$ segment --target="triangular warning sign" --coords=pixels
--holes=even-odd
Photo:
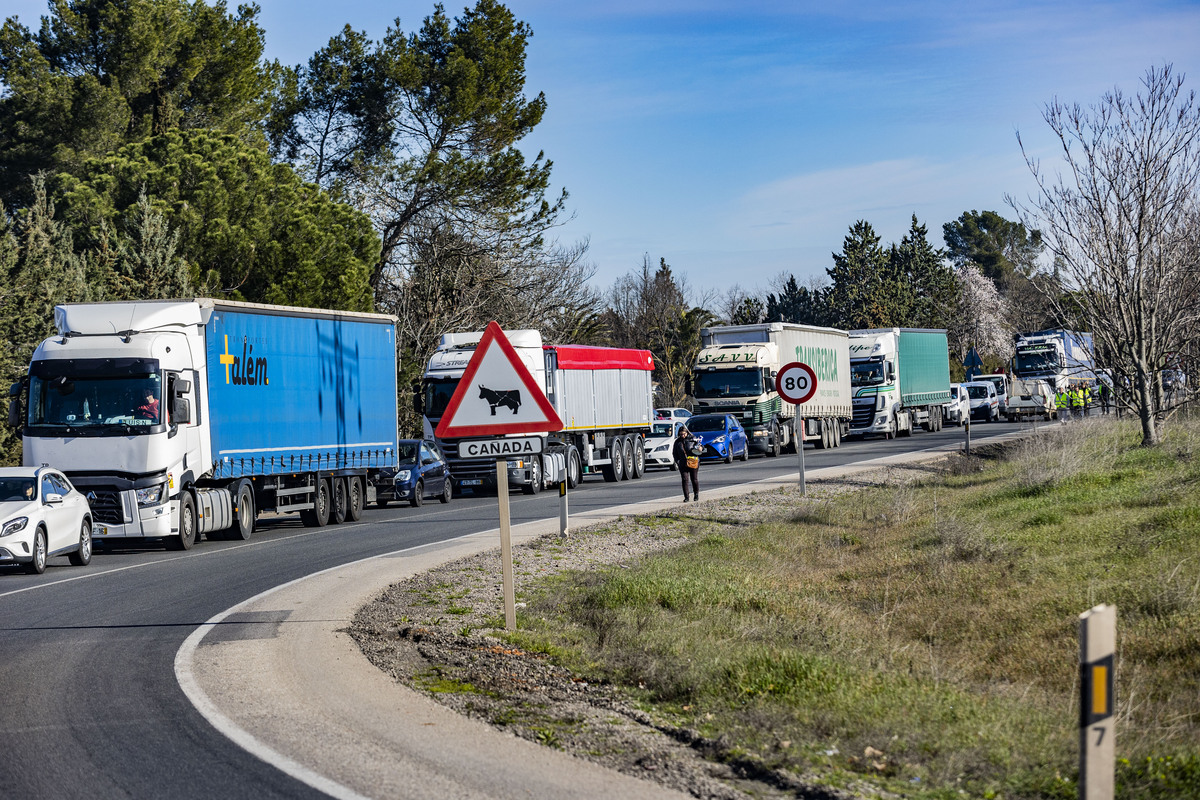
[[[563,429],[561,419],[497,323],[489,323],[435,431],[438,439],[556,431]]]

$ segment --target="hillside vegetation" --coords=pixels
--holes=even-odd
[[[1137,425],[1105,419],[1043,429],[1043,434],[1004,449],[956,457],[916,482],[781,505],[773,522],[740,524],[689,516],[665,516],[659,522],[688,532],[688,544],[630,565],[562,574],[522,588],[527,603],[512,644],[549,655],[583,680],[615,682],[661,723],[721,741],[727,754],[831,787],[853,787],[856,794],[895,791],[914,797],[1074,798],[1077,792],[1078,614],[1099,603],[1117,605],[1117,777],[1119,798],[1200,798],[1200,423],[1175,424],[1160,447],[1141,448]]]

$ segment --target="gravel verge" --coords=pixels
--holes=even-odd
[[[370,662],[395,679],[453,709],[525,738],[701,798],[736,800],[779,797],[848,798],[860,795],[819,787],[799,776],[767,769],[752,759],[737,756],[725,742],[702,737],[697,731],[666,726],[635,707],[617,686],[590,684],[540,656],[523,652],[489,633],[503,628],[503,607],[498,548],[393,584],[357,613],[348,631]],[[790,488],[687,504],[655,516],[622,518],[616,522],[575,531],[565,539],[550,534],[513,549],[514,572],[519,594],[521,584],[564,571],[623,564],[679,546],[715,525],[744,525],[789,518],[802,506],[826,502],[836,494],[884,485],[901,485],[940,470],[927,464],[882,469],[841,478],[809,481],[807,497]]]

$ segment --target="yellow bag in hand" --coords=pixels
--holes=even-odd
[[[687,456],[686,461],[686,465],[688,469],[694,469],[698,468],[699,462],[699,456]]]

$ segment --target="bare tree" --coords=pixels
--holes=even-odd
[[[1193,92],[1183,92],[1184,77],[1167,66],[1149,69],[1142,81],[1144,92],[1131,97],[1115,88],[1089,109],[1054,101],[1046,106],[1043,117],[1061,144],[1066,172],[1047,171],[1021,147],[1039,188],[1031,209],[1008,198],[1011,205],[1028,219],[1036,218],[1052,253],[1058,258],[1068,296],[1056,300],[1065,319],[1072,303],[1092,329],[1096,349],[1115,376],[1118,402],[1141,419],[1143,446],[1155,446],[1173,409],[1164,402],[1161,374],[1175,354],[1186,351],[1200,321],[1196,251],[1198,189],[1200,185],[1200,112]]]

